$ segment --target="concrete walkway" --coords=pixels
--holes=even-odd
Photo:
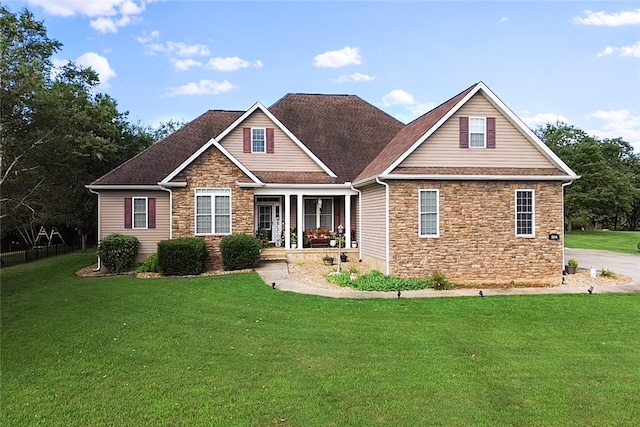
[[[337,298],[365,299],[370,298],[399,298],[395,292],[359,291],[345,289],[340,290],[317,288],[308,286],[291,279],[286,262],[264,262],[255,270],[270,287],[275,283],[275,288],[279,290],[305,294]],[[628,285],[597,287],[593,293],[619,293],[640,292],[640,271],[637,263],[633,264],[633,255],[628,255],[621,257],[616,256],[626,254],[614,254],[617,255],[606,260],[617,259],[620,264],[607,263],[605,267],[621,274],[629,276],[634,279],[633,283]],[[580,287],[561,286],[553,288],[523,288],[489,289],[483,290],[484,296],[507,295],[561,294],[587,294],[586,290]],[[402,291],[401,298],[453,297],[458,296],[479,296],[479,289],[461,289],[441,291],[426,289],[427,290]],[[572,250],[566,254],[566,259],[576,258],[581,266],[593,265],[589,261],[588,254],[577,253]],[[607,256],[612,252],[596,251],[605,253],[595,254],[600,257]],[[620,268],[629,263],[629,270]]]

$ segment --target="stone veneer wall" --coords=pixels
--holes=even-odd
[[[442,182],[426,181],[390,181],[390,267],[392,275],[417,277],[430,275],[437,271],[444,273],[447,278],[456,281],[503,284],[512,282],[533,284],[560,283],[562,274],[563,242],[548,240],[549,233],[558,233],[563,240],[562,187],[560,182],[505,182],[451,181]],[[418,194],[419,189],[439,189],[440,238],[420,238],[418,231]],[[515,189],[535,189],[535,238],[515,238]]]
[[[254,226],[254,199],[253,190],[239,188],[237,183],[252,182],[246,175],[215,147],[211,147],[176,177],[172,181],[179,182],[188,182],[187,188],[173,189],[173,238],[195,236],[195,188],[231,188],[232,228],[232,233],[242,233],[253,234]],[[221,240],[224,236],[210,235],[205,237],[209,253],[208,269],[222,269],[222,264],[219,245]]]

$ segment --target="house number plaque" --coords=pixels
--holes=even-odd
[[[556,241],[560,240],[560,235],[556,233],[552,233],[550,234],[549,235],[549,240]]]

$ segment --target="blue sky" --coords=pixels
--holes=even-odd
[[[14,12],[26,7],[47,26],[49,36],[63,43],[63,48],[55,57],[56,63],[72,60],[84,66],[92,66],[101,76],[101,90],[117,100],[121,110],[129,111],[131,121],[152,125],[171,119],[191,120],[210,109],[246,110],[257,101],[269,106],[288,93],[336,93],[357,95],[406,123],[479,81],[484,81],[510,108],[530,126],[562,120],[599,137],[624,137],[640,153],[640,6],[639,2],[595,1],[540,2],[500,1],[401,2],[325,1],[321,2],[163,1],[133,0],[10,0],[4,3]]]

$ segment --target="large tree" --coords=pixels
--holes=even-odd
[[[536,132],[541,139],[580,176],[582,177],[567,188],[565,198],[565,208],[566,222],[569,227],[574,226],[592,228],[635,228],[639,220],[634,217],[634,209],[638,209],[640,193],[637,171],[639,159],[630,144],[620,138],[601,140],[565,123],[558,122],[538,128]]]
[[[107,95],[98,92],[99,77],[92,69],[81,68],[71,63],[53,71],[50,57],[62,47],[60,43],[47,37],[45,26],[25,10],[16,15],[0,6],[0,23],[2,34],[2,62],[1,87],[2,91],[0,141],[0,169],[2,200],[0,216],[3,234],[18,231],[27,244],[33,244],[38,224],[64,226],[78,229],[84,235],[96,225],[96,198],[85,189],[85,185],[153,143],[152,131],[129,123],[126,114],[119,112],[116,101]]]

